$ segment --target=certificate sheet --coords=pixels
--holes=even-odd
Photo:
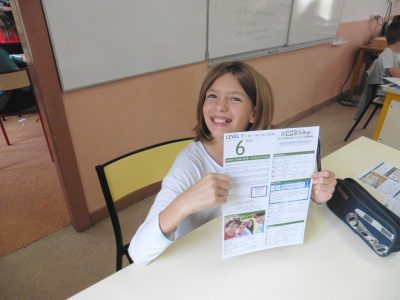
[[[302,128],[296,128],[228,133],[224,135],[224,173],[230,176],[230,189],[227,203],[223,205],[223,239],[223,258],[266,249],[303,243],[312,184],[310,176],[314,173],[319,133],[319,127],[306,127]]]
[[[400,216],[400,169],[387,163],[383,161],[377,162],[377,164],[361,173],[357,178],[361,181],[375,188],[385,194],[385,198],[384,205],[394,212],[396,215]]]

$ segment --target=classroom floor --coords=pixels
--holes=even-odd
[[[97,282],[114,272],[115,264],[115,257],[114,240],[110,220],[106,219],[84,232],[78,234],[70,225],[26,247],[0,258],[0,299],[64,299]],[[343,139],[353,123],[355,108],[342,106],[335,102],[294,123],[289,127],[320,125],[320,131],[323,157],[344,145]],[[120,212],[120,219],[125,239],[129,240],[136,229],[142,222],[153,200],[153,196]],[[378,113],[365,130],[357,129],[350,138],[351,141],[362,135],[371,137]]]
[[[16,116],[7,117],[3,122],[11,145],[7,145],[2,134],[0,133],[0,240],[0,257],[4,256],[28,245],[70,224],[70,220],[55,165],[52,161],[46,142],[42,126],[39,120],[38,114],[28,114],[20,117]]]

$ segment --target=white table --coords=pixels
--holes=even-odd
[[[155,261],[147,266],[131,265],[77,294],[71,299],[242,299],[364,299],[400,299],[400,254],[396,253],[384,258],[378,256],[359,238],[324,205],[311,204],[306,231],[305,241],[303,245],[271,249],[223,260],[221,246],[221,218],[215,219],[182,238],[175,243]],[[394,149],[366,138],[360,138],[323,159],[322,164],[323,168],[335,171],[338,177],[353,177],[380,160],[400,167],[400,151]],[[374,196],[383,198],[378,191],[373,191]]]
[[[384,89],[386,95],[384,103],[378,120],[373,135],[373,139],[397,149],[400,150],[400,141],[398,132],[400,127],[400,92],[390,89]]]

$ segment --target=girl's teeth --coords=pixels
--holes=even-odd
[[[231,119],[226,119],[212,118],[212,121],[216,123],[230,123],[231,121]]]

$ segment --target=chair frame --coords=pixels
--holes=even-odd
[[[8,76],[9,77],[14,77],[5,81],[7,82],[1,82],[0,85],[0,90],[3,91],[16,89],[30,86],[31,85],[30,80],[28,69],[29,68],[23,67],[25,68],[21,68],[13,70],[4,71],[0,72],[0,77]],[[22,73],[26,73],[26,76],[22,76],[24,75]],[[19,81],[15,81],[16,78]],[[21,75],[17,74],[21,73]]]
[[[30,81],[29,74],[27,68],[22,68],[18,69],[0,72],[0,77],[7,76],[3,82],[0,82],[0,91],[7,91],[11,90],[25,87],[30,86]],[[3,122],[5,116],[18,115],[22,113],[10,114],[0,113],[0,127],[6,142],[10,146],[11,144],[5,129]],[[7,77],[12,77],[8,79]]]
[[[128,252],[129,243],[124,244],[123,239],[121,228],[116,208],[109,186],[106,175],[104,171],[105,167],[120,160],[132,155],[145,151],[166,145],[170,144],[189,140],[193,140],[193,137],[187,137],[189,138],[184,138],[172,140],[148,146],[125,154],[111,160],[103,164],[98,165],[95,167],[101,187],[106,204],[109,215],[112,223],[114,233],[116,246],[116,271],[118,271],[122,268],[123,256],[126,256],[130,264],[134,263]]]
[[[369,123],[373,116],[380,107],[382,107],[382,104],[374,103],[375,98],[382,98],[376,96],[376,93],[379,85],[373,85],[372,89],[373,87],[372,95],[367,104],[347,134],[344,140],[346,142],[349,138],[369,108],[371,104],[375,105],[374,109],[368,118],[362,129],[365,129]]]
[[[7,116],[17,116],[21,115],[26,114],[38,113],[39,118],[46,142],[50,155],[52,162],[54,162],[53,154],[52,153],[44,126],[40,112],[39,107],[36,100],[36,96],[34,92],[28,68],[24,67],[25,68],[21,68],[14,70],[0,72],[0,77],[7,76],[13,77],[10,81],[8,78],[7,82],[1,82],[0,85],[1,91],[4,91],[17,89],[30,86],[32,89],[33,95],[35,98],[36,105],[35,110],[32,110],[34,107],[26,109],[26,110],[14,113],[0,113],[0,128],[2,132],[5,139],[7,145],[10,146],[11,144],[5,129],[3,122]],[[18,77],[18,73],[22,73],[19,79]],[[13,82],[14,78],[18,80],[17,82]],[[26,77],[23,76],[24,72],[26,75]]]

